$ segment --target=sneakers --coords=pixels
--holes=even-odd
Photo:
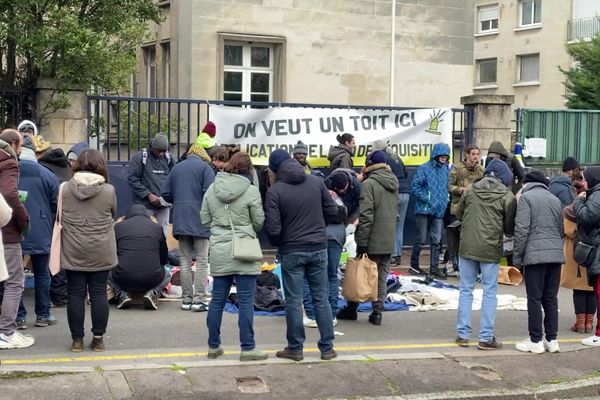
[[[478,349],[483,350],[494,350],[499,349],[502,347],[502,343],[494,337],[493,336],[492,340],[486,342],[480,341],[479,341],[478,345]]]
[[[469,339],[462,338],[458,336],[457,336],[455,340],[455,342],[458,346],[463,347],[469,347]]]
[[[90,344],[90,348],[94,351],[99,352],[103,352],[105,349],[105,345],[103,341],[103,337],[101,336],[94,336]]]
[[[409,269],[409,272],[415,275],[426,275],[426,272],[419,267],[418,266],[414,267],[412,265]]]
[[[382,324],[382,315],[380,312],[376,312],[374,311],[369,315],[368,320],[372,325],[379,326]]]
[[[158,293],[153,289],[149,291],[144,295],[143,301],[145,309],[150,310],[158,310]]]
[[[118,309],[128,309],[130,306],[132,302],[132,300],[127,293],[123,292],[122,292],[119,297],[119,302],[117,306]]]
[[[303,351],[301,350],[292,350],[287,347],[285,349],[276,352],[276,357],[279,358],[289,359],[298,362],[303,360]]]
[[[35,326],[38,327],[46,327],[57,324],[57,320],[55,316],[50,314],[49,316],[45,317],[37,317],[36,319]]]
[[[322,352],[321,355],[321,360],[331,360],[336,358],[337,357],[337,353],[332,347],[332,349],[326,352]]]
[[[333,327],[336,327],[338,322],[337,319],[338,318],[333,318]]]
[[[28,328],[26,321],[26,320],[22,319],[24,320],[16,320],[17,330],[27,330]]]
[[[451,270],[446,273],[447,277],[457,277],[458,279],[459,275],[459,271],[457,270]]]
[[[78,353],[83,351],[84,343],[82,338],[76,338],[78,339],[73,339],[71,347],[71,351],[74,352]]]
[[[252,349],[254,350],[242,351],[241,351],[239,359],[241,361],[257,361],[264,360],[268,358],[268,354],[265,352],[260,350]]]
[[[30,335],[24,335],[16,331],[12,335],[8,336],[0,333],[0,349],[14,349],[27,348],[32,346],[35,342],[34,338]]]
[[[224,353],[223,348],[219,346],[220,347],[214,348],[209,348],[207,353],[207,357],[211,359],[215,359],[223,355]]]
[[[590,337],[589,337],[582,340],[581,343],[584,345],[589,346],[600,347],[600,337],[595,335]]]
[[[187,311],[191,310],[192,304],[190,303],[182,303],[181,306],[181,310]]]
[[[545,350],[544,343],[541,341],[536,343],[532,342],[530,338],[516,344],[515,346],[517,350],[524,352],[528,352],[536,354],[541,354],[545,352]]]
[[[318,328],[317,323],[315,319],[311,319],[307,317],[303,317],[303,324],[305,327],[314,328]]]
[[[547,341],[545,338],[543,341],[544,349],[550,353],[555,353],[560,352],[560,350],[558,342],[555,338],[555,340]]]
[[[208,311],[208,305],[205,303],[199,303],[197,304],[192,304],[191,307],[191,311],[196,312],[204,312]]]

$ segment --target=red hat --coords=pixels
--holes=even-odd
[[[214,123],[210,121],[208,121],[202,130],[202,132],[207,133],[210,137],[214,138],[216,134],[216,127]]]

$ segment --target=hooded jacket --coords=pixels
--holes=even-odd
[[[12,210],[12,217],[7,224],[2,227],[3,244],[16,244],[21,242],[22,238],[22,233],[28,229],[29,223],[29,216],[24,206],[19,199],[18,189],[19,169],[18,158],[12,147],[4,141],[0,140],[0,193]]]
[[[512,192],[495,177],[487,176],[469,186],[459,201],[456,215],[458,219],[462,221],[460,240],[459,255],[465,258],[490,263],[499,263],[503,249],[503,235],[513,236],[514,230],[514,223],[516,211],[516,201]]]
[[[12,216],[12,210],[7,203],[2,195],[0,195],[0,228],[6,225],[10,220]],[[4,252],[2,235],[0,231],[0,282],[6,280],[8,277],[8,273],[6,264],[4,256]]]
[[[587,270],[589,286],[596,283],[596,278],[600,273],[600,177],[600,167],[587,167],[584,176],[590,187],[586,193],[586,198],[578,197],[574,200],[574,205],[577,221],[577,229],[579,238],[585,243],[592,246],[596,246],[595,260]]]
[[[339,168],[345,168],[352,169],[354,165],[352,160],[353,152],[349,147],[344,144],[339,144],[331,148],[330,149],[327,158],[330,162],[330,173]]]
[[[396,227],[398,216],[398,180],[386,164],[375,164],[366,168],[366,178],[362,183],[361,189],[359,222],[355,234],[356,246],[367,247],[369,254],[380,255],[388,255],[393,253],[395,249]]]
[[[50,149],[43,154],[38,160],[39,164],[45,167],[54,173],[61,183],[67,181],[71,178],[73,174],[68,162],[68,159],[63,150],[59,148],[55,149]]]
[[[537,182],[532,182],[524,185],[518,201],[516,215],[513,254],[513,262],[516,267],[540,264],[562,264],[565,260],[563,250],[564,227],[560,201],[549,191],[545,184]]]
[[[398,193],[410,193],[411,189],[408,180],[408,175],[402,159],[396,155],[390,147],[382,140],[378,140],[373,143],[372,151],[381,150],[385,152],[386,164],[390,167],[392,172],[396,177],[398,181],[399,185]]]
[[[448,144],[438,143],[433,146],[430,161],[423,164],[418,167],[412,182],[411,190],[416,199],[415,210],[415,214],[427,215],[431,215],[437,218],[443,218],[446,210],[449,198],[448,192],[449,172],[447,164],[443,164],[438,162],[437,158],[444,155],[448,156],[450,152]]]
[[[347,215],[345,222],[346,225],[353,223],[358,218],[360,210],[359,206],[360,204],[360,200],[361,182],[358,180],[356,172],[350,169],[343,168],[339,168],[329,175],[324,181],[326,186],[329,190],[333,190],[331,181],[331,177],[336,174],[346,174],[349,182],[349,186],[345,193],[338,195],[346,207]]]
[[[563,175],[558,175],[552,179],[548,188],[549,191],[560,200],[562,209],[563,209],[573,203],[573,202],[576,197],[576,191],[573,185],[570,177]]]
[[[24,255],[40,254],[49,254],[55,215],[56,211],[59,186],[59,180],[51,171],[34,161],[23,160],[20,163],[19,189],[28,193],[26,202],[24,204],[30,217],[31,225],[30,229],[21,243],[22,251]]]
[[[315,176],[305,174],[302,166],[294,159],[288,159],[281,164],[276,175],[278,179],[267,192],[265,205],[266,213],[265,230],[272,244],[279,247],[279,252],[283,254],[297,252],[316,251],[326,249],[327,245],[326,222],[338,215],[338,208],[328,191],[322,179]]]
[[[147,291],[156,287],[163,281],[165,274],[164,265],[168,263],[168,250],[162,227],[152,221],[148,210],[140,204],[131,206],[126,215],[124,220],[116,224],[114,228],[117,248],[118,264],[111,272],[111,276],[119,288],[126,291]]]
[[[515,158],[513,154],[508,151],[503,145],[500,141],[495,141],[490,144],[488,151],[488,158],[490,158],[490,153],[498,155],[509,167],[513,175],[517,182],[513,184],[511,189],[515,194],[519,189],[522,181],[525,176],[525,172],[520,162]],[[489,161],[486,158],[486,167]]]
[[[260,275],[260,262],[246,262],[232,259],[232,250],[233,232],[231,228],[233,222],[236,236],[240,238],[247,237],[256,238],[264,223],[265,217],[258,187],[251,185],[249,179],[241,175],[219,172],[215,178],[214,182],[208,189],[204,197],[201,210],[201,219],[203,224],[210,228],[210,250],[209,254],[210,272],[214,276],[222,276],[235,274],[246,275]]]
[[[104,181],[103,176],[88,172],[78,172],[62,187],[63,192],[61,222],[62,220],[61,266],[67,270],[94,272],[112,269],[117,263],[117,257],[114,227],[114,217],[117,210],[117,201],[114,187]]]
[[[128,183],[132,190],[132,199],[134,204],[141,204],[150,209],[157,209],[157,207],[151,204],[147,198],[150,193],[160,197],[162,187],[167,177],[175,164],[173,158],[169,159],[165,157],[161,158],[156,157],[154,153],[151,149],[146,149],[147,154],[145,166],[143,160],[143,150],[133,155],[129,163],[128,178]]]
[[[467,187],[467,186],[480,179],[484,176],[484,168],[478,163],[472,166],[463,161],[454,166],[450,172],[448,190],[451,196],[451,214],[455,215],[461,197]]]
[[[167,202],[171,202],[173,205],[172,215],[173,219],[173,234],[175,238],[182,236],[191,236],[197,238],[207,238],[211,235],[208,227],[202,224],[200,218],[200,212],[205,194],[215,178],[214,172],[207,162],[202,160],[195,154],[190,154],[186,160],[180,163],[176,164],[164,183],[162,190],[162,196]]]

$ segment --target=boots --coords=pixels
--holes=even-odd
[[[585,314],[585,333],[590,333],[594,332],[594,320],[595,314]]]
[[[368,321],[372,324],[376,326],[380,326],[382,323],[382,312],[384,308],[383,306],[383,302],[379,301],[375,301],[373,302],[372,303],[373,310],[372,312],[369,316]]]
[[[574,325],[570,328],[572,332],[573,331],[579,333],[586,333],[586,325],[587,315],[585,314],[576,314],[576,321]],[[593,314],[592,316],[592,322],[593,320]]]
[[[358,303],[352,302],[348,302],[346,307],[337,312],[336,318],[340,320],[357,320],[357,313]]]

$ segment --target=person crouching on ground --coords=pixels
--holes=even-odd
[[[168,284],[171,276],[165,272],[164,265],[168,263],[168,250],[162,227],[152,221],[150,212],[141,204],[133,204],[127,213],[124,220],[115,225],[115,232],[119,265],[111,271],[108,282],[114,292],[118,303],[117,308],[122,309],[130,308],[132,300],[129,292],[138,292],[145,293],[143,300],[145,309],[158,310],[158,299],[161,292]]]
[[[478,273],[481,272],[481,281],[483,289],[483,296],[480,315],[479,350],[499,349],[503,344],[493,336],[494,324],[497,301],[498,273],[502,253],[503,233],[512,237],[514,230],[514,221],[516,210],[516,200],[510,189],[512,181],[512,174],[504,161],[492,160],[486,169],[484,177],[467,188],[463,194],[456,210],[456,217],[462,221],[459,249],[460,291],[457,318],[457,337],[455,341],[459,346],[467,347],[472,330],[471,323],[473,292]]]
[[[210,264],[211,274],[214,278],[212,296],[208,309],[207,323],[209,334],[208,343],[209,349],[207,354],[208,358],[216,358],[222,355],[220,331],[224,306],[230,293],[231,286],[235,282],[239,305],[238,321],[241,351],[240,361],[264,360],[268,357],[267,353],[255,349],[253,322],[254,303],[257,277],[260,273],[259,262],[243,261],[232,258],[233,235],[255,238],[263,225],[265,218],[259,188],[251,184],[253,173],[253,166],[247,153],[238,152],[226,164],[223,172],[219,172],[205,194],[201,209],[201,219],[203,224],[210,228]]]
[[[558,294],[561,272],[561,266],[564,261],[562,238],[564,234],[561,201],[548,190],[549,180],[541,171],[533,170],[526,175],[523,181],[524,185],[517,206],[514,241],[513,258],[514,266],[523,270],[526,287],[529,334],[529,339],[516,344],[516,350],[540,354],[547,350],[552,353],[560,351],[557,339],[558,327]],[[544,335],[543,326],[546,338],[542,340]],[[544,316],[542,321],[542,308]]]

